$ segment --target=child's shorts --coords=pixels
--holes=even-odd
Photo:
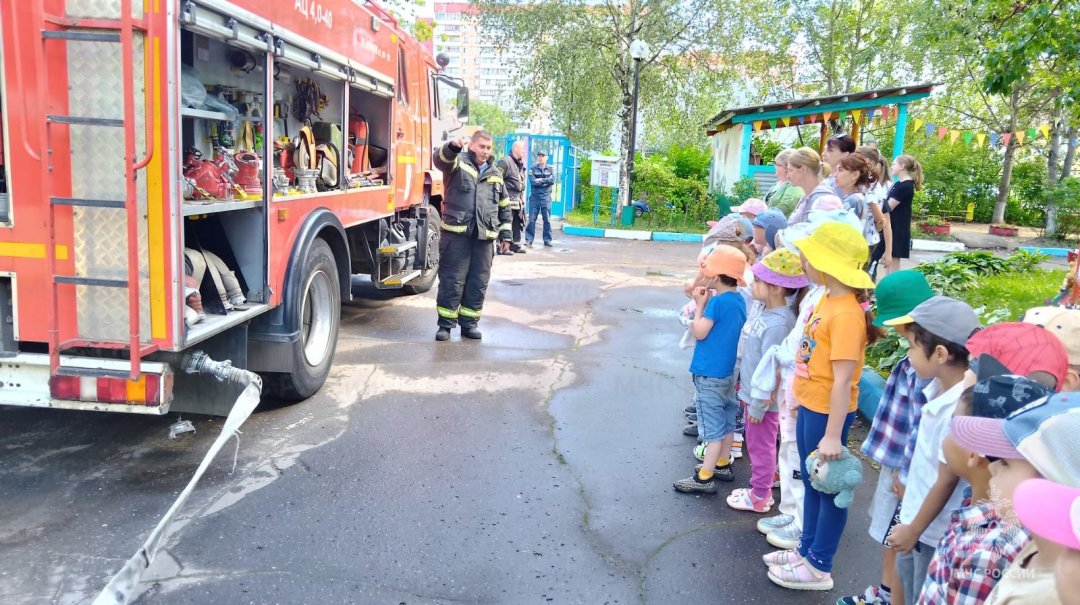
[[[871,520],[869,531],[870,536],[880,544],[884,544],[884,540],[891,528],[894,515],[900,501],[892,490],[894,476],[900,470],[883,466],[880,471],[878,480],[870,506]]]
[[[737,412],[739,406],[735,391],[735,380],[734,376],[723,378],[713,378],[694,374],[695,398],[699,414],[698,420],[701,436],[705,442],[713,442],[721,440],[734,432]]]

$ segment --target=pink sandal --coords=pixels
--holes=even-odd
[[[801,558],[797,551],[793,550],[779,550],[762,556],[762,558],[765,564],[770,567],[775,566],[789,564],[797,562]]]
[[[758,513],[766,513],[770,511],[775,502],[772,497],[757,499],[752,495],[752,490],[744,488],[740,488],[733,491],[726,499],[728,506],[736,510],[753,512]]]
[[[828,591],[833,589],[834,584],[830,573],[818,571],[804,558],[800,557],[796,562],[787,564],[770,566],[768,577],[774,583],[787,589],[806,591]]]

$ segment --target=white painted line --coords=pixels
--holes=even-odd
[[[931,240],[912,239],[912,249],[916,251],[947,252],[964,251],[967,247],[961,242],[951,242]]]
[[[613,229],[605,230],[605,237],[608,238],[632,240],[638,240],[649,241],[652,237],[652,231],[621,230]]]

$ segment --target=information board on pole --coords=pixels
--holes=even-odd
[[[593,155],[591,158],[592,163],[591,168],[591,180],[590,184],[594,187],[607,187],[614,188],[618,187],[621,162],[620,158],[616,156]]]

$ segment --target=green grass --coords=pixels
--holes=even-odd
[[[635,218],[634,225],[630,227],[621,226],[621,217],[617,217],[614,225],[610,225],[610,211],[601,211],[597,223],[593,224],[593,217],[591,207],[587,212],[576,209],[567,215],[566,222],[571,225],[585,227],[593,227],[613,229],[621,229],[683,233],[704,234],[707,230],[705,223],[685,216],[676,216],[673,221],[661,223],[652,220],[647,216],[640,218]]]
[[[984,307],[991,309],[1007,309],[1009,313],[1007,321],[1018,321],[1028,309],[1046,304],[1047,300],[1055,296],[1061,287],[1065,274],[1064,270],[1037,270],[1024,273],[1006,273],[980,278],[978,286],[965,293],[962,297],[973,308]]]

